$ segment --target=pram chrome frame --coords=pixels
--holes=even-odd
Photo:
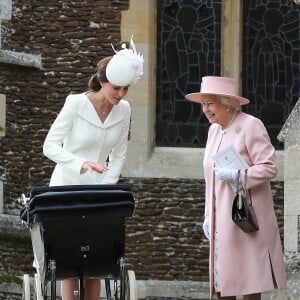
[[[125,262],[125,220],[133,215],[135,204],[135,200],[128,185],[116,185],[82,185],[47,187],[39,187],[31,189],[29,198],[22,197],[24,205],[20,213],[21,220],[30,229],[32,245],[34,256],[34,266],[37,271],[34,277],[35,284],[34,299],[39,300],[47,300],[48,283],[50,283],[51,300],[56,300],[56,280],[75,278],[79,279],[79,291],[74,291],[80,300],[84,300],[84,278],[105,278],[106,299],[131,300],[137,300],[136,284],[134,271],[127,270]],[[29,300],[28,296],[30,287],[27,273],[25,274],[23,285],[23,300]],[[113,296],[111,292],[111,282],[113,282]]]

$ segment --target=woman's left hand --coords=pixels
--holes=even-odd
[[[210,217],[206,216],[202,226],[203,230],[204,233],[207,239],[210,240],[210,231],[209,218]]]
[[[81,174],[86,173],[88,171],[94,171],[101,174],[108,170],[109,168],[104,164],[96,162],[92,162],[88,161],[84,163],[81,168]]]

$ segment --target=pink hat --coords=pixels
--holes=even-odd
[[[247,99],[236,95],[235,80],[230,78],[217,76],[207,76],[202,78],[201,89],[199,93],[194,93],[188,94],[184,97],[187,99],[194,102],[202,102],[203,96],[208,95],[214,95],[227,97],[232,99],[238,101],[240,105],[244,105],[249,103],[250,101]]]

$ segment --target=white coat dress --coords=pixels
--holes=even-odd
[[[125,100],[121,100],[118,105],[114,105],[110,113],[104,122],[101,121],[93,105],[85,93],[68,96],[63,107],[51,127],[45,140],[43,147],[44,155],[56,163],[56,165],[51,177],[50,186],[63,185],[98,184],[113,184],[117,183],[126,157],[128,136],[130,121],[131,109],[129,103]],[[89,171],[83,174],[80,174],[81,165],[86,161],[100,162],[105,164],[109,156],[108,170],[102,174]]]

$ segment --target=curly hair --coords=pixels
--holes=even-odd
[[[219,98],[220,102],[224,104],[225,105],[227,105],[233,107],[235,110],[240,111],[241,109],[241,105],[236,101],[229,97],[223,96],[219,96]]]

